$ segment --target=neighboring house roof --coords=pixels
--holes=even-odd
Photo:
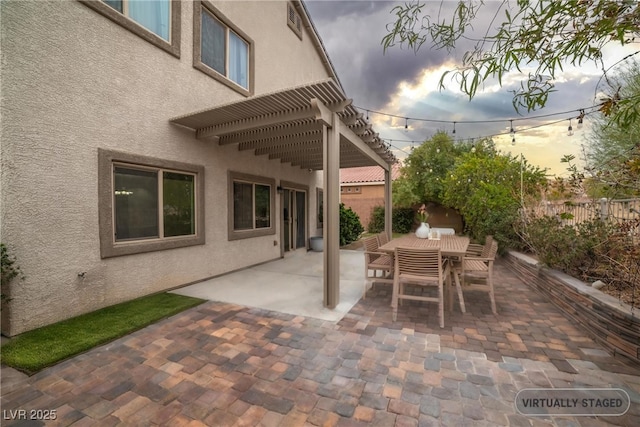
[[[359,167],[344,169],[340,169],[340,184],[361,183],[384,183],[384,169],[378,166],[369,166],[365,167]],[[397,163],[392,165],[392,181],[397,179],[400,175],[401,164]]]

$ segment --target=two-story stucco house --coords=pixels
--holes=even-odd
[[[301,1],[7,0],[1,2],[1,239],[15,256],[26,278],[14,281],[3,311],[2,333],[12,335],[119,302],[177,287],[284,256],[290,251],[307,247],[310,236],[325,235],[325,306],[335,306],[338,298],[338,237],[339,167],[378,165],[388,171],[395,159],[344,94],[331,62]],[[320,206],[324,205],[324,225],[317,222]]]

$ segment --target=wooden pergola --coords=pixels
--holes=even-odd
[[[253,97],[171,119],[170,123],[194,130],[197,139],[208,140],[221,145],[236,145],[240,151],[253,150],[255,155],[268,155],[269,159],[276,160],[309,170],[323,170],[324,188],[323,210],[324,268],[324,306],[335,309],[339,302],[339,203],[340,193],[339,168],[380,165],[385,171],[385,231],[390,237],[392,212],[391,199],[391,165],[396,162],[396,158],[383,143],[333,79],[328,80]]]

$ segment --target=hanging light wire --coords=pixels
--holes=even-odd
[[[403,119],[407,122],[409,120],[423,122],[453,124],[455,128],[456,123],[470,124],[497,123],[507,121],[511,122],[518,121],[539,119],[568,114],[577,112],[581,115],[584,110],[594,109],[598,109],[604,105],[604,103],[582,108],[569,110],[561,112],[550,113],[542,115],[504,119],[478,120],[442,120],[419,118],[393,114],[359,107],[354,105],[354,107],[367,112],[367,117],[370,113],[389,117]]]

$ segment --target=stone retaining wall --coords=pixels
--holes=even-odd
[[[577,323],[587,330],[594,339],[612,352],[616,356],[621,355],[640,364],[640,310],[632,311],[632,307],[611,296],[603,293],[576,279],[561,272],[541,266],[538,261],[521,253],[510,251],[504,258],[507,263],[527,285],[536,289],[549,298],[549,300]]]

